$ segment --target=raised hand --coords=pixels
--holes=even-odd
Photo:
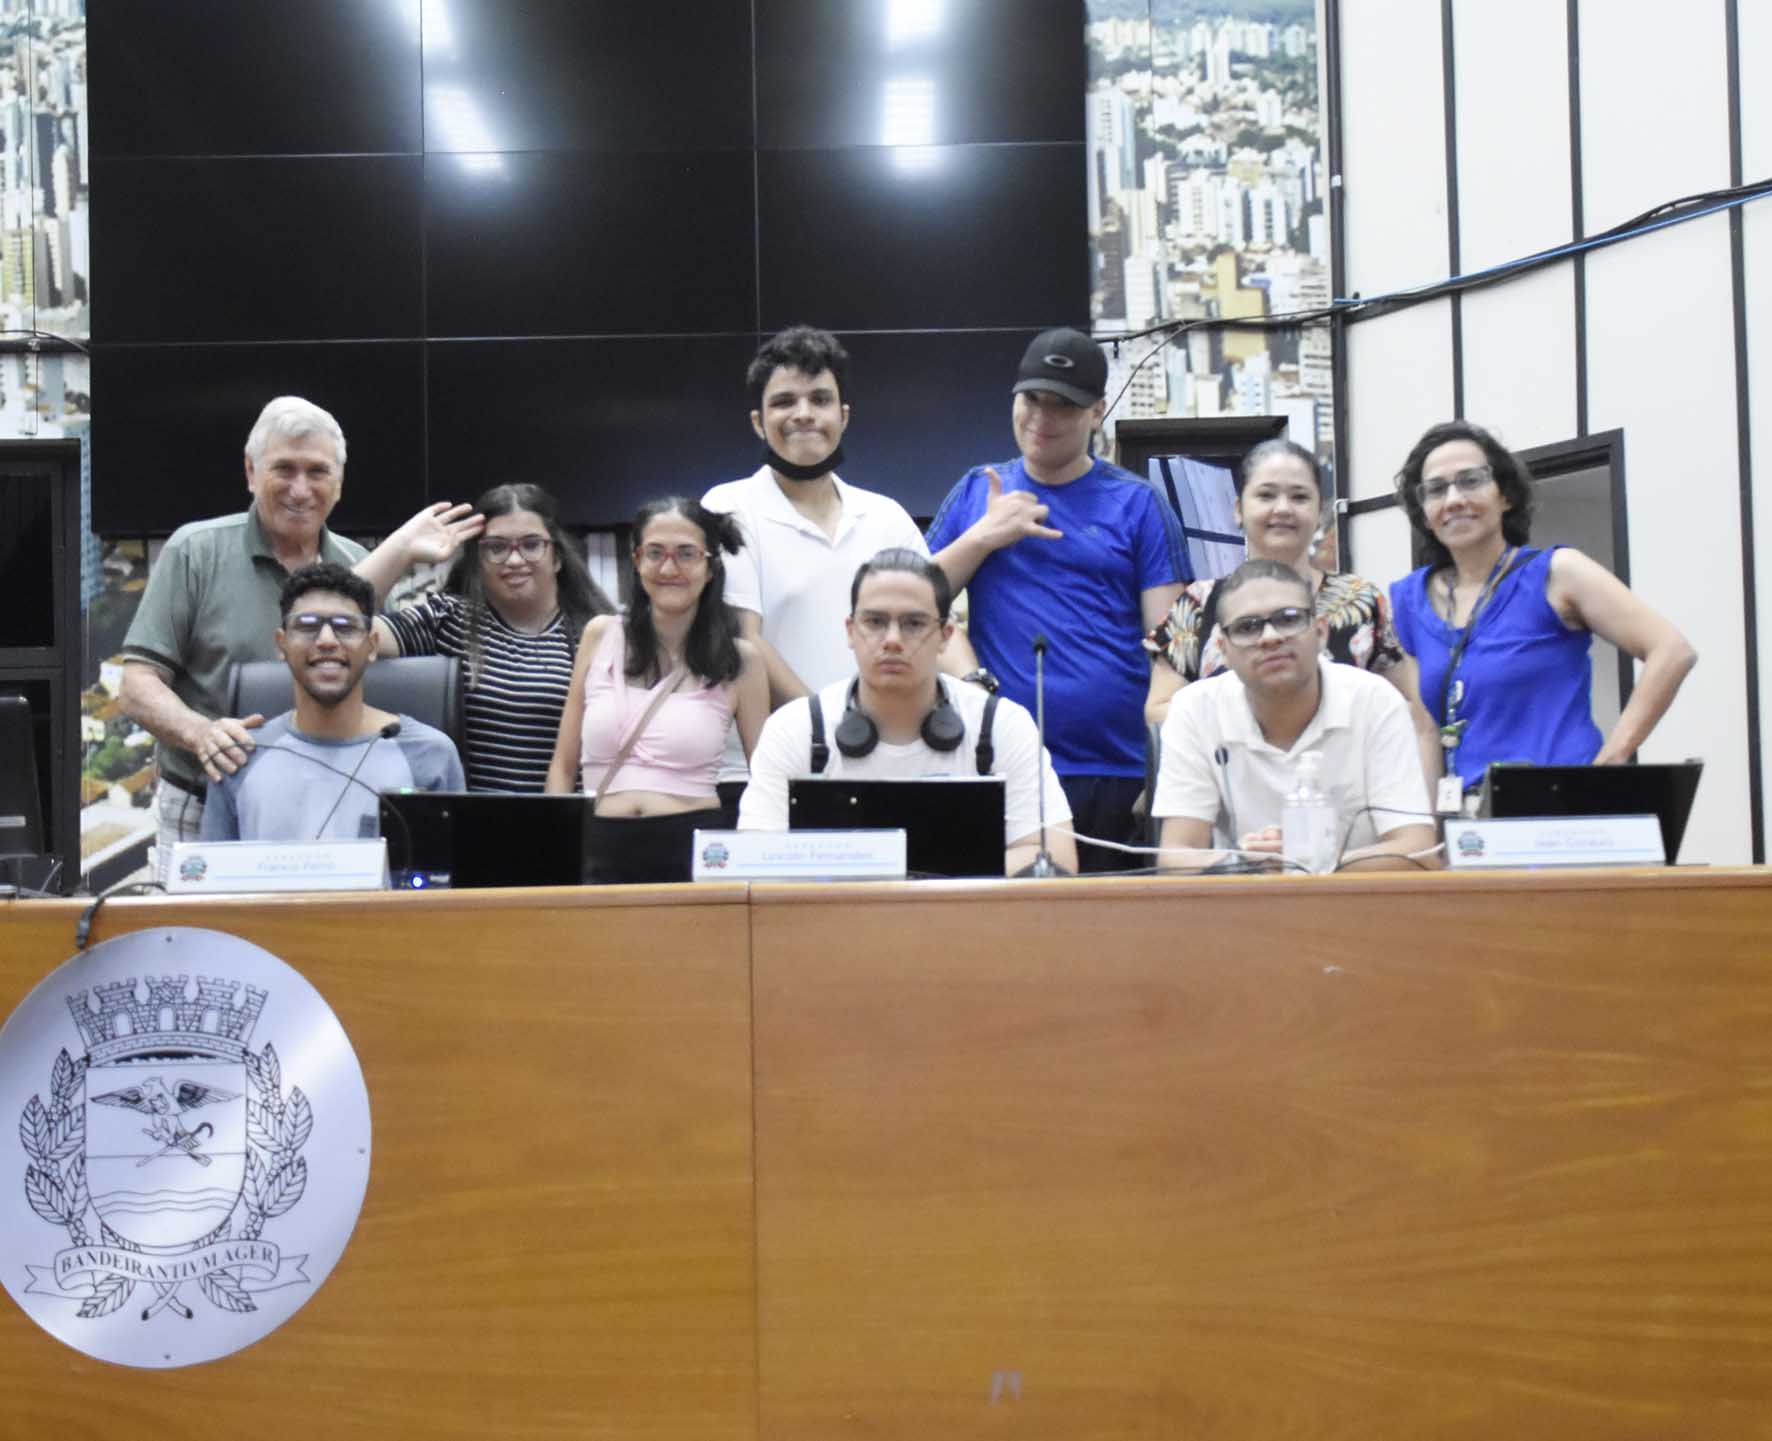
[[[479,535],[485,528],[485,517],[472,511],[471,505],[437,502],[423,508],[400,528],[397,537],[404,551],[407,565],[440,563],[453,557],[463,544]]]

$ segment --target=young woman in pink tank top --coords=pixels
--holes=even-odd
[[[633,525],[635,581],[628,617],[594,617],[585,627],[547,781],[551,793],[570,793],[579,787],[597,797],[587,839],[587,881],[603,884],[689,880],[693,831],[725,825],[715,789],[729,728],[736,724],[747,759],[768,712],[768,683],[758,647],[740,635],[737,615],[724,601],[723,553],[735,553],[743,543],[736,521],[682,497],[671,497],[643,507]]]

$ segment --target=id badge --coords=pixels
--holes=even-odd
[[[1464,800],[1464,790],[1461,778],[1456,774],[1447,774],[1439,780],[1437,788],[1436,810],[1438,814],[1445,816],[1458,816],[1462,812]]]

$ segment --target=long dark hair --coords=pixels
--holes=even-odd
[[[689,671],[708,684],[723,684],[736,678],[744,665],[737,644],[739,625],[737,612],[724,601],[724,554],[736,554],[743,546],[742,531],[733,516],[705,509],[698,501],[678,495],[649,502],[635,516],[632,528],[633,547],[637,553],[647,526],[662,515],[678,514],[700,530],[710,556],[707,579],[684,645],[684,662]],[[658,644],[650,598],[638,574],[637,563],[625,628],[625,675],[644,679],[655,674]]]
[[[504,483],[487,490],[474,502],[474,509],[489,520],[518,511],[529,511],[542,520],[560,564],[556,582],[558,602],[570,650],[574,652],[585,625],[595,616],[614,613],[615,607],[590,576],[580,545],[559,524],[557,502],[544,488],[530,483]],[[480,672],[487,612],[493,608],[486,596],[482,573],[479,537],[462,546],[445,580],[444,591],[464,597],[468,604],[467,662],[469,688],[476,687]]]
[[[1503,538],[1511,546],[1525,546],[1529,541],[1534,499],[1533,483],[1526,467],[1489,432],[1471,422],[1456,420],[1431,426],[1415,444],[1395,478],[1395,489],[1420,540],[1420,550],[1433,570],[1453,564],[1451,555],[1432,533],[1418,493],[1426,458],[1441,445],[1462,440],[1476,444],[1483,452],[1502,498],[1511,504],[1501,518]]]

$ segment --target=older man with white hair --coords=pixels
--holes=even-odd
[[[272,638],[280,623],[278,594],[291,572],[323,560],[355,568],[367,558],[363,547],[328,530],[326,522],[342,491],[347,446],[341,427],[329,412],[300,397],[282,396],[265,405],[246,441],[244,467],[251,503],[246,512],[184,524],[172,534],[153,567],[139,608],[125,639],[121,706],[127,715],[157,738],[160,777],[156,871],[165,880],[173,842],[198,838],[207,781],[232,774],[244,763],[263,716],[231,717],[224,713],[230,664],[275,658]],[[401,528],[402,553],[412,560],[443,559],[482,523],[462,506],[427,505]]]

